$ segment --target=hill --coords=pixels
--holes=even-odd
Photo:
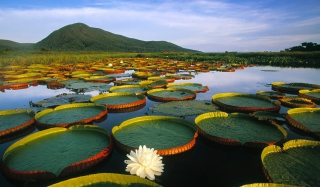
[[[32,43],[20,43],[8,40],[6,40],[0,39],[0,50],[5,50],[20,49],[24,49],[30,47],[34,46],[33,45]]]
[[[119,35],[97,28],[93,28],[86,25],[82,23],[75,23],[61,28],[53,32],[45,38],[39,42],[34,45],[34,48],[38,50],[40,49],[44,50],[65,51],[97,51],[120,52],[159,52],[164,51],[187,52],[200,52],[194,50],[186,49],[171,43],[164,41],[144,41],[126,37]]]

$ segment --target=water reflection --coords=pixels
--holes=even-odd
[[[223,149],[213,146],[198,138],[196,145],[189,154],[178,159],[165,159],[165,167],[163,175],[156,179],[158,183],[165,186],[237,186],[245,184],[260,182],[267,182],[261,169],[260,152],[251,152],[241,148],[233,150]],[[271,91],[271,82],[302,82],[306,83],[319,84],[320,69],[300,68],[255,67],[251,67],[233,72],[218,72],[198,73],[193,79],[187,80],[176,80],[175,83],[186,82],[200,83],[209,87],[209,91],[202,93],[197,93],[196,100],[211,100],[214,94],[222,92],[238,92],[255,93],[260,90],[264,90]],[[29,101],[35,102],[64,93],[74,93],[66,89],[51,90],[42,85],[37,86],[32,86],[27,89],[15,90],[4,90],[4,92],[0,92],[0,110],[16,108],[29,108]],[[102,122],[96,124],[106,129],[110,132],[113,127],[119,125],[125,120],[140,116],[151,115],[160,115],[151,112],[148,108],[157,102],[147,100],[146,105],[140,109],[123,113],[108,113],[107,119]],[[126,174],[124,160],[127,159],[125,155],[120,153],[115,149],[108,161],[103,163],[89,171],[80,174],[85,174],[103,172]],[[308,139],[314,139],[311,137],[293,130],[284,123],[283,126],[288,132],[288,140],[301,138]],[[2,155],[9,146],[18,139],[0,143],[0,154]],[[0,175],[0,182],[1,186],[15,186]],[[189,116],[184,119],[194,122],[195,116]],[[288,108],[281,107],[280,113],[285,114]],[[94,96],[99,94],[98,90],[88,93]],[[46,184],[40,185],[50,185],[50,181]],[[33,132],[39,131],[36,128]]]

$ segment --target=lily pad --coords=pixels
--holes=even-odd
[[[0,137],[14,133],[20,131],[29,127],[34,123],[34,115],[35,115],[33,111],[29,109],[21,108],[22,109],[17,109],[1,110],[0,113]]]
[[[99,95],[94,97],[89,100],[97,104],[101,104],[106,105],[108,109],[114,109],[112,110],[120,109],[129,108],[138,106],[143,105],[146,103],[146,99],[145,95],[136,95],[135,93],[129,92],[120,92],[116,93],[108,93]]]
[[[228,92],[226,93],[219,93],[212,96],[212,101],[220,107],[225,110],[240,112],[245,112],[266,111],[273,112],[281,110],[280,109],[280,104],[275,101],[271,102],[270,98],[267,97],[254,94],[243,93],[239,92]]]
[[[61,105],[53,109],[46,109],[42,111],[37,113],[35,116],[35,121],[37,126],[44,128],[57,127],[57,126],[62,127],[66,127],[69,125],[80,123],[90,123],[94,121],[98,120],[107,114],[107,109],[105,105],[100,105],[92,103],[75,103],[73,104],[67,104]]]
[[[312,90],[300,90],[298,95],[301,97],[312,100],[314,102],[320,104],[320,89],[316,89]]]
[[[127,78],[123,79],[114,81],[115,86],[126,85],[140,85],[138,84],[142,81],[140,79],[134,78]]]
[[[233,113],[229,114],[224,112],[210,112],[203,114],[199,115],[195,120],[195,122],[198,127],[200,134],[209,140],[218,143],[226,145],[242,145],[256,147],[263,147],[277,143],[282,141],[287,138],[287,133],[284,128],[277,124],[271,121],[265,120],[259,120],[252,116],[246,114],[238,113]]]
[[[70,84],[66,84],[66,88],[78,93],[81,92],[86,92],[97,91],[104,92],[110,89],[112,86],[105,83],[97,82],[85,82],[81,81],[79,82],[72,83]]]
[[[258,118],[259,119],[264,119],[275,120],[283,122],[287,121],[286,120],[285,116],[272,112],[258,111],[254,112],[251,115]]]
[[[272,90],[273,90],[286,93],[297,94],[299,93],[299,90],[307,90],[320,89],[320,85],[316,84],[304,83],[295,83],[297,82],[292,83],[278,82],[273,82],[272,85]]]
[[[284,97],[285,95],[285,94],[280,92],[274,91],[269,91],[261,90],[256,93],[258,95],[266,96],[270,98],[271,99],[280,99]]]
[[[270,182],[287,184],[300,186],[311,187],[318,186],[320,182],[319,173],[320,175],[320,142],[318,141],[304,140],[291,140],[283,144],[283,148],[275,145],[268,146],[262,151],[261,158],[266,175],[269,181]]]
[[[240,186],[241,187],[297,187],[299,186],[286,184],[272,183],[251,183],[253,184],[248,184]]]
[[[122,174],[110,173],[100,173],[96,174],[92,174],[69,179],[49,186],[50,187],[56,187],[77,186],[84,186],[88,187],[92,186],[97,187],[99,186],[104,187],[108,186],[119,187],[131,186],[150,187],[160,187],[162,186],[158,184],[143,178],[136,176]]]
[[[56,127],[34,133],[12,144],[4,153],[1,164],[2,170],[7,176],[15,180],[27,181],[31,179],[36,180],[45,180],[77,173],[85,170],[103,161],[110,153],[113,147],[111,139],[108,132],[104,129],[100,127],[92,125],[76,125],[69,128]]]
[[[293,108],[315,108],[316,106],[316,104],[310,100],[305,98],[298,97],[292,96],[294,97],[285,97],[278,100],[281,102],[281,105],[286,107]]]
[[[167,85],[168,88],[177,88],[188,89],[196,92],[197,93],[201,92],[204,93],[209,90],[208,86],[203,86],[202,84],[196,83],[172,83]]]
[[[45,99],[44,100],[33,103],[33,106],[40,107],[48,108],[49,107],[55,107],[60,105],[74,103],[89,102],[92,96],[91,95],[79,94],[61,94],[59,95]]]
[[[286,118],[289,123],[293,126],[301,130],[306,132],[316,134],[314,135],[320,136],[320,127],[319,123],[320,119],[320,108],[294,108],[287,111]]]
[[[186,100],[184,101],[174,101],[162,103],[157,104],[153,105],[153,111],[156,112],[160,112],[166,114],[178,116],[188,116],[197,115],[218,110],[218,106],[217,106],[210,101],[194,100]]]
[[[146,94],[148,90],[152,89],[144,85],[122,85],[120,86],[112,86],[109,91],[109,92],[113,93],[120,92],[131,92],[137,94],[137,95],[142,94]]]
[[[196,92],[192,91],[192,90],[177,88],[169,88],[165,89],[163,88],[159,88],[157,89],[153,89],[147,92],[147,97],[152,100],[159,101],[177,101],[188,100],[192,100],[196,98]]]
[[[198,134],[196,126],[192,123],[186,120],[174,117],[164,116],[146,116],[142,117],[138,117],[127,120],[121,123],[120,126],[114,126],[112,130],[112,134],[115,140],[116,145],[121,149],[127,152],[131,150],[137,149],[141,145],[146,145],[147,147],[151,147],[155,149],[159,155],[172,155],[184,152],[191,149],[195,145]]]

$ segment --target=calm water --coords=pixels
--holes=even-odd
[[[206,141],[199,137],[195,146],[191,151],[177,156],[164,158],[165,167],[164,172],[161,176],[157,178],[156,182],[164,186],[238,186],[253,183],[263,183],[267,181],[261,168],[260,151],[254,151],[241,148],[232,148],[216,146]],[[316,84],[320,84],[320,69],[300,68],[255,67],[252,67],[234,72],[216,72],[200,73],[190,80],[176,80],[175,83],[184,82],[189,82],[200,83],[208,86],[210,90],[205,93],[198,93],[196,99],[199,100],[210,100],[214,94],[224,92],[238,92],[255,93],[260,90],[271,91],[271,82],[300,82]],[[63,93],[73,93],[66,89],[51,90],[42,85],[20,90],[5,90],[5,92],[0,92],[0,110],[15,108],[24,108],[29,107],[29,100],[34,102]],[[124,121],[131,118],[148,115],[163,115],[159,113],[152,113],[147,109],[157,102],[148,100],[145,107],[137,111],[125,113],[108,113],[106,120],[95,124],[106,129],[110,132],[113,127],[119,125]],[[126,174],[124,161],[127,157],[115,148],[109,159],[90,170],[76,176],[88,174],[104,172]],[[292,132],[285,124],[282,124],[289,134],[287,140],[296,139],[313,139],[313,138]],[[0,153],[2,156],[6,149],[18,139],[0,144]],[[15,185],[8,181],[1,174],[0,179],[1,186],[13,186]],[[36,185],[45,186],[63,179],[58,179],[50,182]],[[289,108],[281,107],[280,113],[285,114]],[[194,123],[195,116],[185,118]],[[87,93],[93,96],[98,95],[97,91]],[[30,183],[30,187],[36,184]],[[36,128],[32,133],[38,131]]]

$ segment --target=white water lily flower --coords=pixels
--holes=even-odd
[[[131,150],[130,155],[128,153],[127,156],[130,160],[127,160],[123,161],[127,164],[126,171],[127,171],[134,175],[135,174],[140,177],[143,178],[147,177],[150,180],[154,180],[156,174],[156,176],[160,176],[163,171],[164,165],[163,163],[162,165],[162,157],[157,154],[157,150],[152,149],[148,148],[144,145],[143,148],[140,144],[139,149],[132,151]]]

